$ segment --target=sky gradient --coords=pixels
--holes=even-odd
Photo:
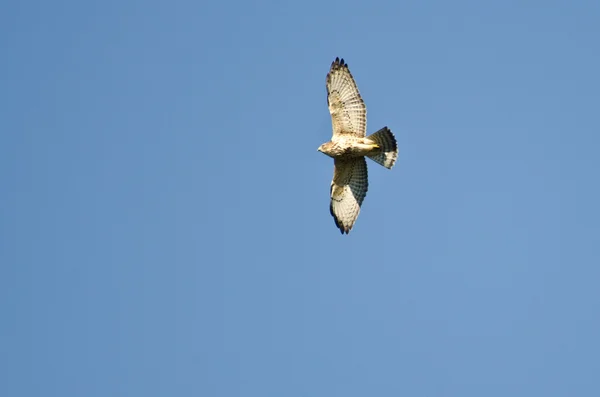
[[[580,397],[600,395],[600,183],[600,77],[600,3],[593,1],[465,1],[279,2],[107,1],[98,3],[56,0],[11,2],[0,6],[0,332],[0,396],[112,396],[243,396]],[[315,149],[332,136],[325,95],[325,75],[336,56],[346,59],[368,108],[368,132],[387,126],[396,134],[400,157],[391,172],[369,160],[370,188],[354,230],[342,237],[328,212],[332,161]]]

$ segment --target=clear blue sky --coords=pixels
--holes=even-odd
[[[0,396],[82,397],[135,396],[310,396],[576,397],[600,395],[600,76],[600,4],[596,1],[318,1],[320,2],[89,1],[13,1],[0,6]],[[387,124],[397,136],[401,156],[391,172],[369,161],[370,189],[355,228],[347,237],[337,231],[328,209],[332,161],[315,149],[332,136],[325,95],[325,76],[336,55],[347,59],[368,107],[369,133]]]

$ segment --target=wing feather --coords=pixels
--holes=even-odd
[[[368,173],[366,161],[365,157],[360,157],[349,160],[334,160],[334,176],[331,185],[330,196],[331,194],[330,212],[334,219],[336,225],[340,230],[342,234],[348,234],[352,228],[360,212],[360,208],[368,190]]]
[[[336,58],[331,67],[326,79],[327,94],[329,110],[332,118],[333,136],[341,134],[348,134],[359,137],[364,137],[366,134],[366,107],[357,87],[355,80],[349,70],[348,66],[343,59]]]

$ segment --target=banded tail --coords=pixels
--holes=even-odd
[[[384,127],[370,136],[366,137],[376,143],[381,148],[376,151],[378,152],[367,156],[372,160],[385,167],[391,170],[397,159],[398,151],[396,139],[388,127]]]

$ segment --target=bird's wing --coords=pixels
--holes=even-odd
[[[328,106],[332,118],[333,136],[341,134],[349,134],[353,136],[364,137],[366,134],[366,107],[352,75],[343,59],[336,58],[331,67],[326,79]]]
[[[368,174],[366,160],[363,156],[349,160],[334,160],[334,174],[330,191],[331,198],[330,207],[330,212],[334,219],[336,225],[342,233],[348,234],[352,228],[359,214],[361,205],[366,195],[368,188]]]

